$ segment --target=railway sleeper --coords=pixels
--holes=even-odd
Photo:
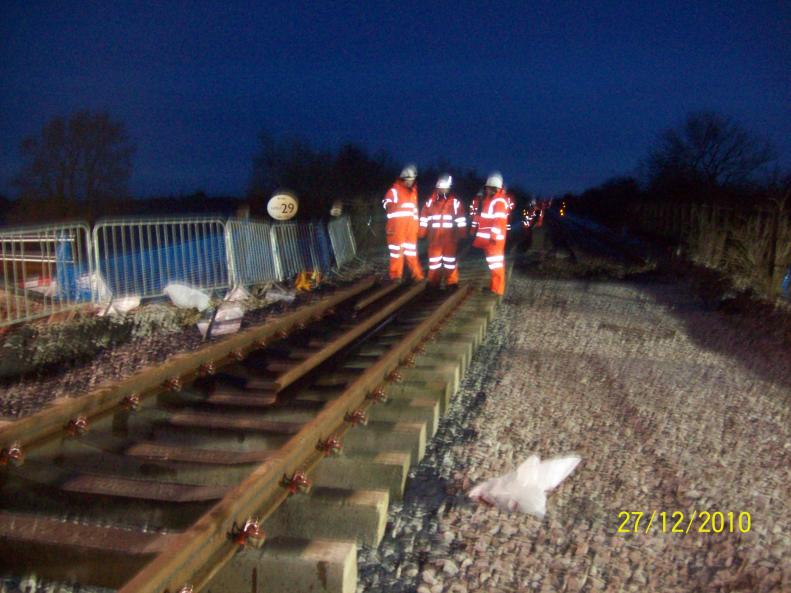
[[[309,493],[292,496],[276,510],[274,514],[264,522],[263,528],[268,537],[294,537],[302,539],[332,539],[353,541],[370,546],[377,546],[383,537],[386,525],[389,494],[387,490],[370,490],[324,487],[313,487]]]
[[[401,399],[391,399],[385,402],[377,404],[370,409],[369,417],[373,420],[414,422],[425,422],[427,429],[427,437],[432,439],[438,428],[440,413],[440,404],[438,398],[420,398],[410,399],[405,398]]]
[[[370,407],[368,426],[352,429],[345,437],[343,454],[323,460],[312,473],[315,488],[310,496],[290,498],[265,525],[269,540],[263,550],[244,550],[219,574],[223,589],[210,586],[209,591],[220,593],[248,589],[262,592],[323,591],[351,592],[356,590],[356,551],[349,540],[376,546],[383,535],[383,524],[374,520],[374,505],[386,521],[387,499],[378,498],[383,507],[378,507],[365,492],[377,491],[394,499],[402,499],[410,464],[418,462],[424,453],[426,440],[435,434],[441,413],[445,412],[494,313],[496,300],[486,294],[468,300],[457,314],[423,347],[412,365],[398,368],[399,378],[384,384],[387,401]],[[335,375],[298,394],[303,401],[320,402],[333,400],[342,384],[357,372],[367,369],[407,332],[413,321],[412,317],[403,323],[396,324],[373,342],[365,345]],[[347,516],[347,501],[361,496],[367,506]],[[323,492],[354,493],[337,495],[336,499],[313,505],[311,500]],[[287,539],[283,536],[302,536],[316,539]],[[356,488],[360,490],[331,490]]]
[[[442,381],[436,377],[429,380],[417,380],[407,379],[399,383],[390,383],[385,385],[385,393],[389,401],[408,399],[406,400],[425,399],[438,402],[441,415],[445,413],[451,397],[453,393],[451,384]]]
[[[357,488],[388,491],[391,499],[398,500],[402,499],[408,473],[410,467],[411,455],[406,451],[385,451],[376,453],[364,452],[350,454],[346,452],[338,456],[330,457],[318,464],[311,477],[316,486],[343,488],[353,487]]]
[[[417,463],[425,454],[427,435],[427,426],[425,422],[369,421],[367,425],[348,432],[344,439],[344,451],[348,453],[371,452],[402,451],[409,452],[412,463]]]
[[[457,340],[450,340],[445,338],[444,333],[442,338],[423,346],[423,352],[420,356],[430,356],[434,360],[438,360],[444,362],[452,362],[457,361],[461,368],[461,374],[464,376],[472,358],[474,350],[474,346],[471,339],[464,341],[462,336]]]
[[[262,549],[246,548],[234,556],[222,569],[206,589],[207,593],[238,593],[242,591],[255,591],[259,593],[355,593],[357,585],[357,547],[355,541],[313,540],[279,537],[269,540]]]

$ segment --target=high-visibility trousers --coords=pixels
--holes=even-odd
[[[490,289],[494,294],[503,295],[505,291],[505,255],[504,257],[505,246],[504,241],[496,244],[489,244],[484,248],[484,252],[491,276],[490,285]]]
[[[458,284],[458,267],[456,255],[457,249],[457,241],[453,238],[442,238],[444,239],[434,240],[429,242],[428,250],[429,266],[428,280],[430,284],[439,285],[444,274],[447,286]]]
[[[390,258],[389,275],[391,279],[398,280],[402,278],[405,259],[414,280],[419,281],[424,280],[424,274],[417,256],[417,223],[410,220],[408,224],[400,224],[392,229],[392,233],[387,235],[388,246]]]

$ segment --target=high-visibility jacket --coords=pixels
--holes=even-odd
[[[420,237],[428,236],[428,256],[429,270],[428,279],[430,284],[439,285],[444,274],[446,284],[450,286],[458,283],[458,269],[456,256],[458,240],[466,233],[466,219],[462,203],[453,194],[445,196],[435,192],[428,199],[421,210],[420,223]]]
[[[430,244],[436,241],[443,241],[447,239],[455,241],[466,233],[466,219],[462,203],[452,194],[445,196],[434,192],[425,203],[420,214],[420,238],[428,236]]]
[[[504,250],[505,244],[507,223],[509,210],[508,202],[504,191],[500,189],[494,195],[484,198],[480,208],[479,223],[473,246],[480,248],[484,248],[491,244],[499,246]]]
[[[390,279],[401,279],[405,260],[415,280],[423,280],[423,273],[417,257],[418,222],[417,187],[408,188],[399,178],[386,193],[382,202],[385,209],[387,218],[386,227],[387,242],[390,255]]]
[[[417,187],[408,188],[399,178],[385,195],[382,202],[385,209],[387,218],[386,231],[387,235],[406,233],[413,231],[417,234],[418,206]]]

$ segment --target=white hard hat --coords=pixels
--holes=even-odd
[[[502,189],[503,185],[503,179],[502,175],[498,172],[492,172],[487,179],[485,185],[487,187],[491,187],[499,189]]]
[[[412,164],[407,164],[403,169],[400,175],[400,178],[407,179],[415,179],[417,176],[417,169],[416,165]]]
[[[451,189],[452,181],[452,175],[444,174],[438,178],[436,185],[436,189],[447,190]]]

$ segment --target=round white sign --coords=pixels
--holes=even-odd
[[[334,217],[338,217],[342,214],[342,210],[343,204],[341,200],[337,200],[333,202],[330,212],[330,215]]]
[[[277,220],[288,220],[294,217],[298,210],[298,200],[292,195],[283,193],[274,195],[268,202],[267,207],[268,214],[273,218]]]

